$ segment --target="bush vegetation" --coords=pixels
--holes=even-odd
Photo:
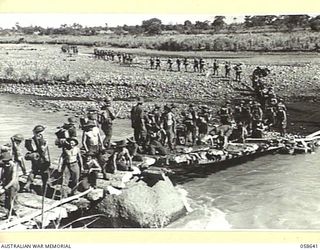
[[[319,36],[320,26],[320,16],[311,17],[307,15],[261,15],[259,16],[246,16],[244,22],[238,23],[226,24],[224,20],[225,16],[216,16],[212,22],[208,21],[197,21],[193,23],[187,20],[183,24],[167,25],[162,24],[161,20],[154,18],[143,21],[141,25],[129,26],[127,25],[110,28],[106,25],[105,27],[84,27],[76,23],[70,26],[61,24],[60,28],[43,28],[38,26],[22,27],[18,25],[9,30],[2,30],[0,38],[0,42],[5,43],[25,43],[74,44],[88,46],[108,46],[124,48],[140,48],[171,51],[282,51],[318,51],[320,47],[320,40]],[[4,34],[11,34],[5,37]]]

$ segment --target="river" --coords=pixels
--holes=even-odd
[[[290,155],[268,155],[213,173],[207,172],[202,175],[189,175],[179,181],[177,186],[186,196],[192,211],[186,216],[171,224],[169,228],[200,230],[260,229],[307,229],[320,229],[320,205],[319,201],[320,193],[320,151],[312,154]],[[5,94],[0,94],[0,146],[9,141],[10,136],[16,133],[21,133],[27,138],[31,137],[33,127],[38,124],[43,124],[47,127],[45,133],[46,137],[52,143],[50,149],[52,159],[56,162],[61,151],[53,145],[55,137],[54,133],[57,127],[68,119],[63,112],[50,113],[29,105],[30,97]],[[124,137],[132,132],[127,120],[116,120],[114,128],[115,139]]]

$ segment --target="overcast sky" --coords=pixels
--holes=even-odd
[[[206,20],[213,21],[215,15],[187,15],[183,14],[175,15],[140,14],[51,14],[44,14],[0,14],[0,27],[5,28],[10,28],[14,26],[18,22],[22,26],[27,26],[34,25],[45,27],[60,27],[61,24],[68,24],[78,23],[84,26],[105,26],[105,23],[107,23],[109,27],[121,26],[125,24],[130,25],[141,25],[142,21],[155,17],[160,19],[165,24],[171,24],[182,23],[186,20],[189,20],[194,23],[196,21],[204,21]],[[230,23],[234,21],[240,22],[243,21],[244,16],[226,16],[226,22]]]

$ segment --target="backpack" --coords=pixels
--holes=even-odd
[[[107,110],[103,112],[99,115],[99,123],[103,126],[111,125],[112,124],[112,120],[113,120],[111,116],[109,111]]]

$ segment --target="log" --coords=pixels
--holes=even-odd
[[[299,138],[295,139],[295,141],[300,142],[304,141],[305,142],[313,141],[316,140],[320,140],[320,136],[315,136],[313,137]]]
[[[37,211],[31,214],[13,221],[0,225],[0,230],[8,229],[9,228],[21,223],[26,222],[33,219],[34,218],[41,215],[42,213],[41,209],[40,211]],[[80,197],[84,196],[90,192],[91,192],[92,188],[89,189],[83,192],[67,198],[55,202],[51,205],[47,207],[44,207],[43,213],[44,213],[57,207],[76,199],[80,198]]]
[[[306,136],[306,138],[311,138],[315,137],[320,136],[320,130],[318,131],[317,131],[313,133]]]

